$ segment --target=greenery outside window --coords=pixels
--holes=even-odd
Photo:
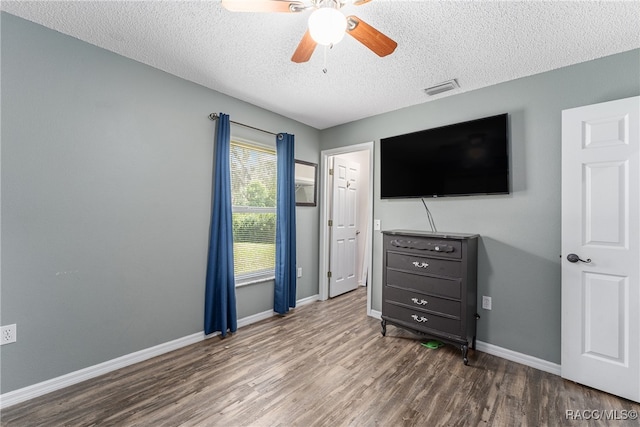
[[[230,152],[232,199],[234,262],[236,286],[274,278],[275,260],[276,201],[276,155],[274,149],[243,142],[232,141]]]

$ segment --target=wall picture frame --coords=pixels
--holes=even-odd
[[[317,206],[317,164],[300,160],[295,160],[295,192],[296,206]]]

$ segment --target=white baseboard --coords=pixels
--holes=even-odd
[[[561,375],[561,365],[528,355],[507,349],[491,344],[480,341],[476,341],[476,349],[483,352],[530,367],[556,375]]]
[[[191,335],[126,355],[58,377],[38,383],[0,395],[0,409],[8,407],[81,382],[149,359],[180,348],[202,341],[205,337],[203,332],[199,332]]]
[[[296,306],[299,307],[310,304],[319,300],[321,295],[317,294],[312,296],[299,300],[296,301]]]
[[[557,364],[522,353],[517,352],[491,344],[480,341],[476,341],[476,350],[480,351],[508,360],[546,372],[557,375],[561,375],[561,365]],[[381,312],[372,309],[369,316],[381,320]]]
[[[248,316],[238,320],[237,324],[238,328],[244,327],[249,325],[274,316],[275,312],[271,310],[270,310]],[[212,336],[219,335],[219,332],[214,335],[213,333]]]
[[[8,407],[43,395],[99,376],[149,359],[201,341],[205,339],[219,334],[211,334],[206,337],[202,331],[197,333],[126,355],[58,377],[35,384],[0,395],[0,409]],[[272,310],[249,316],[238,320],[238,328],[243,327],[271,317],[275,314]],[[303,306],[319,300],[319,294],[296,301],[296,306]]]

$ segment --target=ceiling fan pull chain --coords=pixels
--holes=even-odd
[[[328,70],[327,69],[326,65],[327,59],[327,52],[328,46],[326,45],[325,44],[324,49],[323,68],[322,72],[326,74]]]
[[[327,65],[327,53],[328,49],[332,49],[334,44],[324,45],[324,49],[323,68],[323,73],[327,74],[326,73],[328,72]]]

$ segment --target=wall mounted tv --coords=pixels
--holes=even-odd
[[[381,199],[399,198],[432,197],[497,194],[509,194],[509,162],[508,113],[382,139],[380,144],[381,168]]]

